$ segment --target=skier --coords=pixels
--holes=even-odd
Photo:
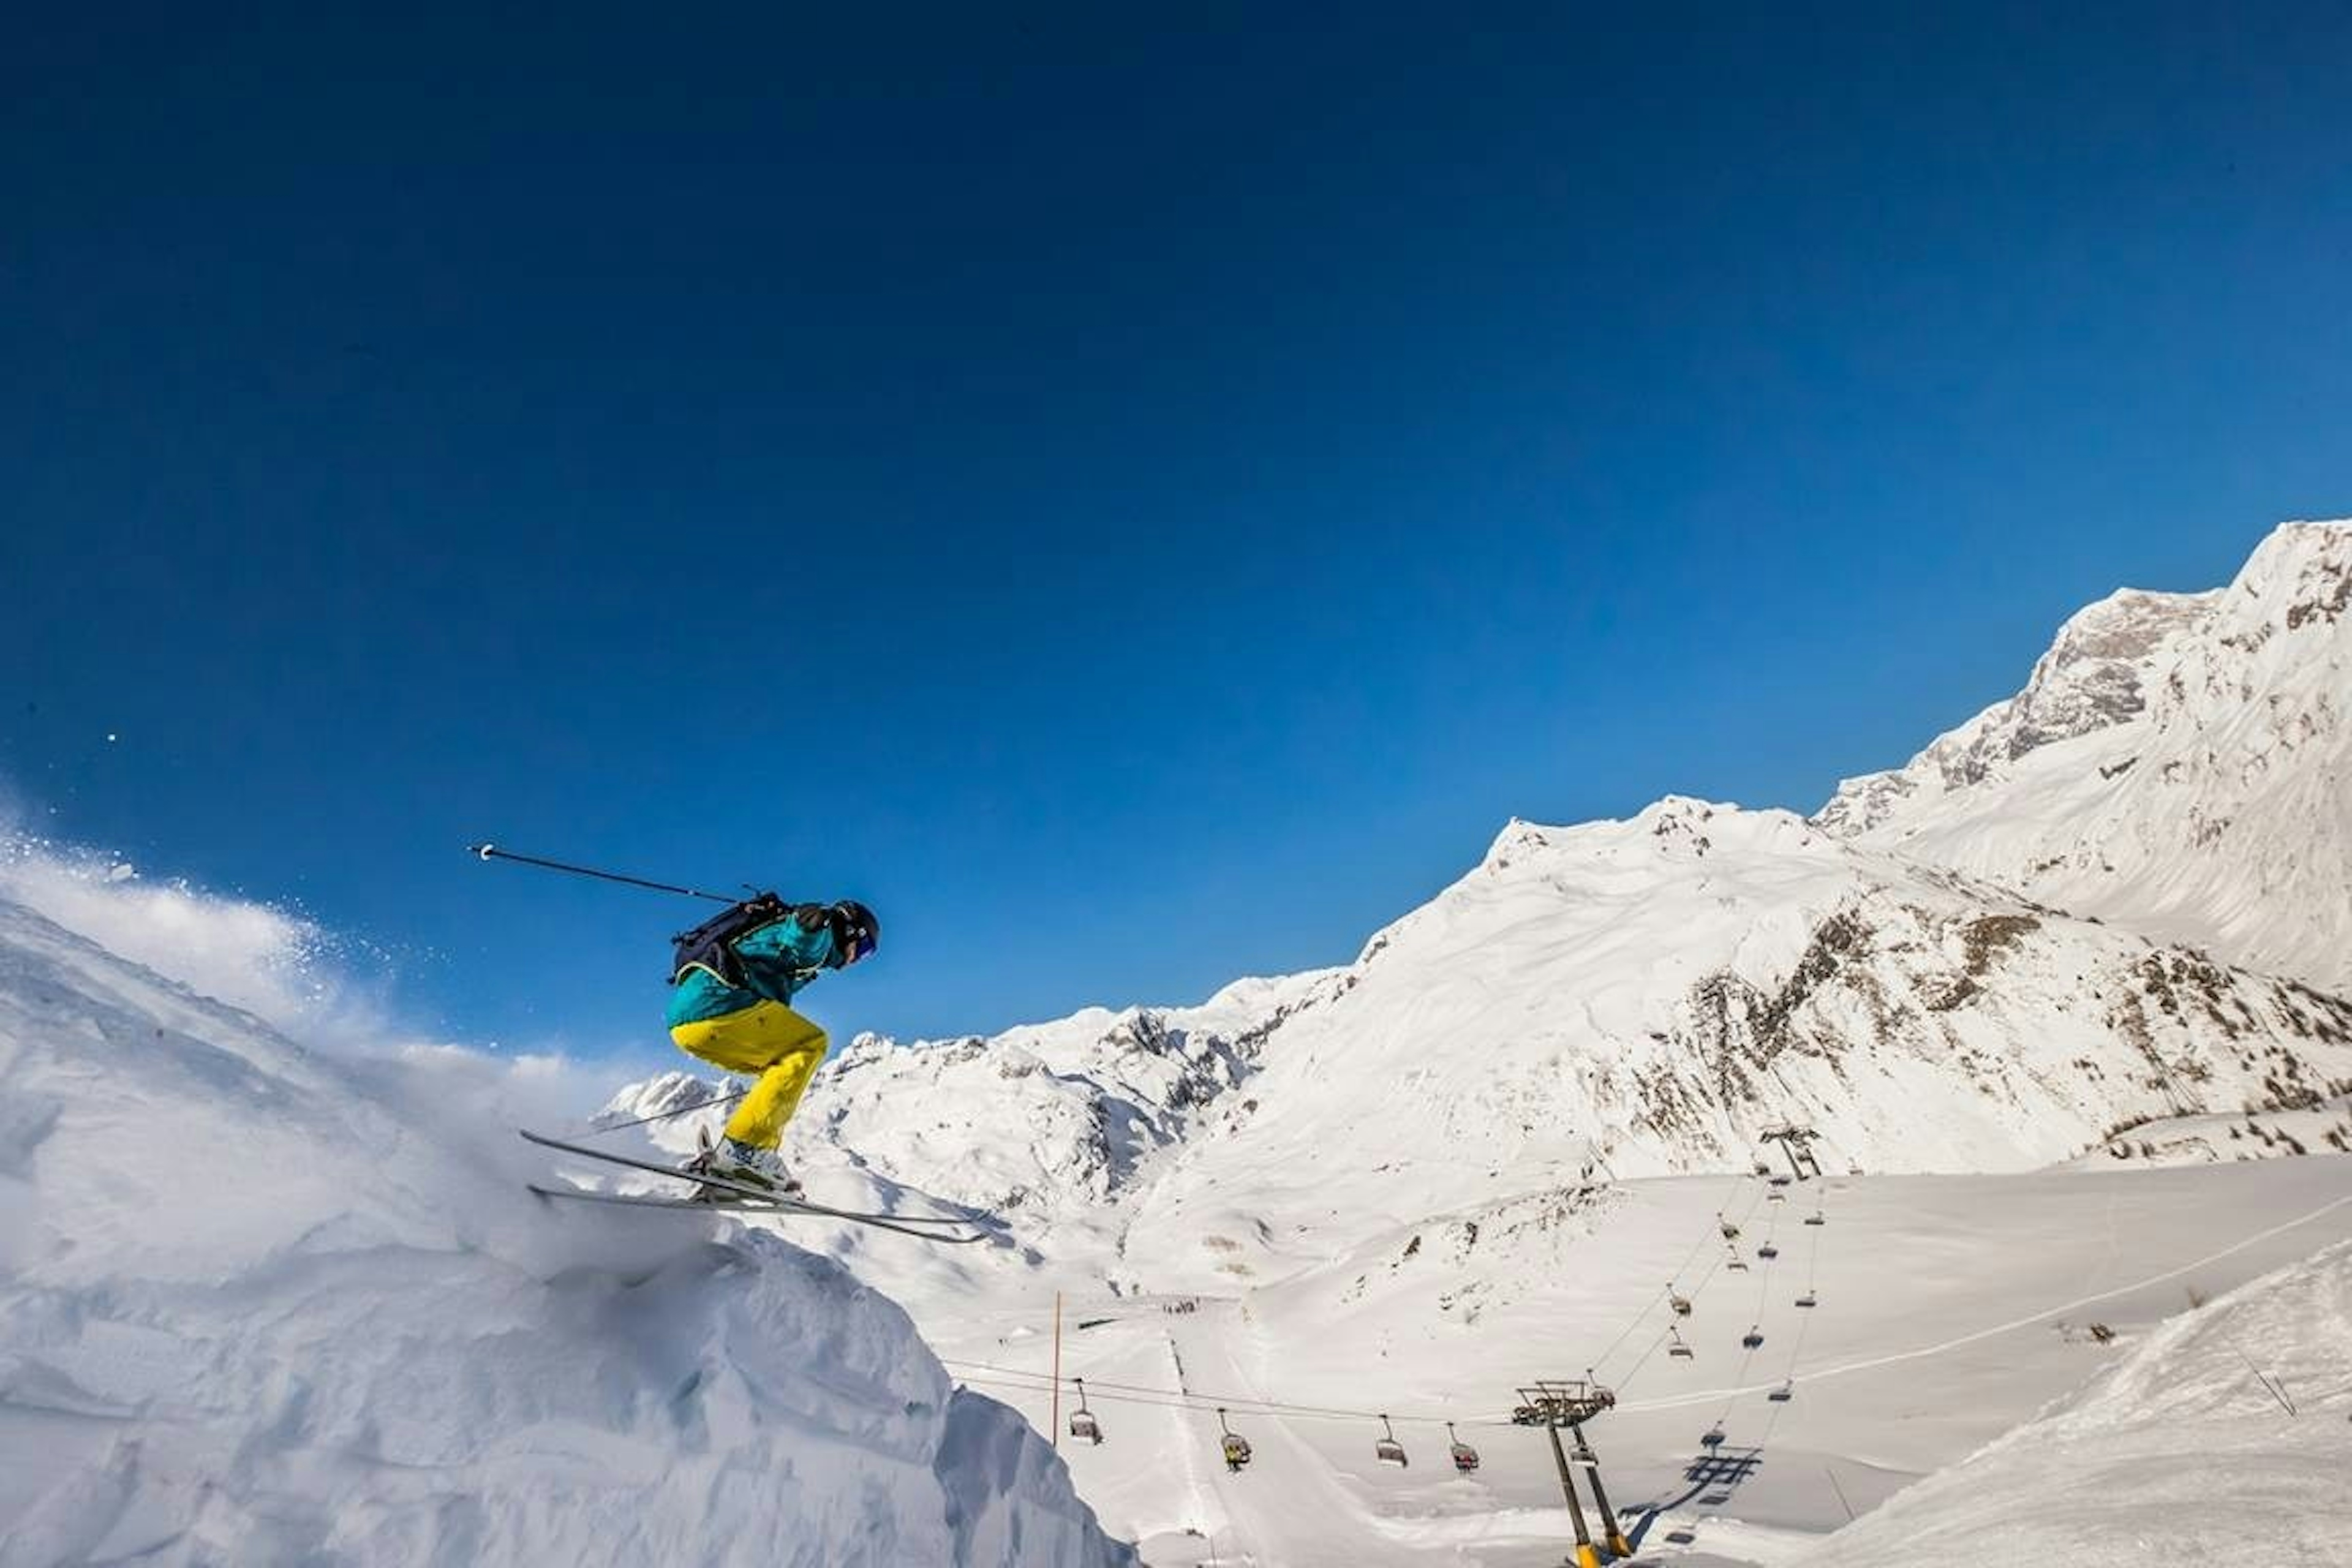
[[[846,968],[875,952],[879,925],[870,910],[855,900],[791,905],[766,892],[679,936],[667,1019],[672,1039],[685,1052],[728,1072],[753,1076],[756,1080],[725,1125],[721,1141],[689,1162],[687,1170],[791,1194],[800,1190],[777,1152],[782,1134],[826,1050],[826,1034],[788,1005],[794,994],[824,970]]]

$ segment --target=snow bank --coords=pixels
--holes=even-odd
[[[2352,1540],[2352,1503],[2341,1479],[2352,1455],[2345,1403],[2352,1389],[2352,1244],[2340,1244],[2163,1326],[2129,1357],[2032,1422],[1896,1497],[1801,1560],[1804,1568],[1931,1568],[1994,1557],[2087,1568],[2138,1568],[2147,1563],[2241,1561],[2251,1548],[2271,1568],[2341,1568]]]
[[[569,1088],[549,1063],[512,1066],[447,1049],[383,1058],[309,1051],[252,1014],[210,1000],[13,901],[0,907],[0,1568],[128,1560],[162,1563],[1119,1563],[1132,1553],[1106,1539],[1055,1464],[1011,1411],[957,1391],[898,1308],[829,1260],[717,1219],[541,1207],[520,1185],[541,1163],[508,1130],[517,1118],[543,1120]]]

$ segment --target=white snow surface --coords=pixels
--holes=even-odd
[[[2036,899],[2332,989],[2352,988],[2352,522],[2287,523],[2271,534],[2227,588],[2195,596],[2122,593],[2069,621],[2021,693],[1931,744],[1904,769],[1847,782],[1815,820],[1862,843],[2001,882]]]
[[[2118,1364],[1961,1464],[1929,1479],[1800,1560],[1803,1568],[1929,1568],[1977,1560],[1992,1542],[2003,1555],[2081,1568],[2136,1568],[2153,1561],[2257,1560],[2273,1568],[2338,1568],[2352,1557],[2352,1497],[2343,1479],[2352,1462],[2352,1425],[2342,1418],[2342,1395],[2352,1387],[2352,1245],[2337,1245],[2161,1326]]]
[[[240,1564],[1118,1564],[1133,1555],[1104,1536],[1045,1443],[1006,1406],[955,1388],[900,1310],[839,1265],[769,1235],[701,1216],[541,1206],[521,1186],[546,1164],[511,1135],[511,1118],[549,1114],[555,1069],[446,1049],[354,1058],[308,1049],[251,1015],[204,997],[12,901],[0,905],[0,1541],[4,1568],[73,1563]]]

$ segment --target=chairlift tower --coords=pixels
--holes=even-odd
[[[1810,1146],[1817,1134],[1812,1129],[1790,1124],[1784,1124],[1760,1132],[1762,1141],[1780,1142],[1796,1178],[1800,1181],[1822,1175],[1822,1169]]]
[[[1589,1377],[1584,1380],[1539,1381],[1518,1390],[1519,1403],[1512,1414],[1515,1424],[1546,1429],[1576,1535],[1575,1568],[1601,1568],[1601,1562],[1573,1481],[1571,1460],[1559,1435],[1564,1426],[1575,1438],[1574,1466],[1585,1468],[1609,1550],[1614,1558],[1630,1558],[1633,1553],[1606,1498],[1597,1458],[1582,1430],[1582,1425],[1616,1405],[1615,1393]]]

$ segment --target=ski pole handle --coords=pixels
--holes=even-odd
[[[468,846],[468,851],[486,862],[499,859],[688,897],[731,904],[740,901],[732,897],[517,853],[500,848],[492,842]]]

